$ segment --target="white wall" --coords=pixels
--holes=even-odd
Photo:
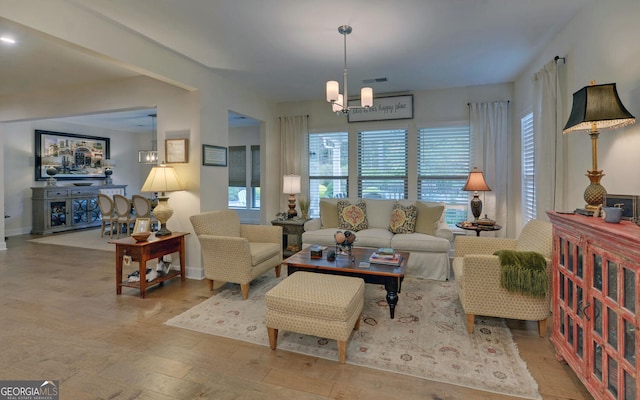
[[[564,113],[561,117],[562,125],[567,121],[572,102],[572,94],[594,80],[599,84],[616,83],[620,98],[625,106],[636,118],[640,116],[640,26],[637,21],[640,16],[640,2],[636,0],[617,0],[608,2],[594,2],[574,18],[568,25],[541,53],[519,77],[515,83],[516,102],[517,106],[516,117],[520,117],[532,105],[531,76],[556,56],[566,57],[566,64],[561,75]],[[601,182],[609,193],[639,195],[640,183],[636,171],[640,170],[640,158],[637,153],[640,148],[640,123],[621,129],[601,132],[598,145],[598,168],[604,170],[605,175]],[[584,206],[583,193],[589,182],[585,174],[591,167],[591,142],[587,133],[573,133],[564,136],[567,152],[564,156],[567,162],[565,174],[567,185],[567,197],[562,206],[565,211]]]

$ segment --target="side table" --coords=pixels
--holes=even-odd
[[[116,245],[116,290],[118,295],[122,293],[122,286],[137,288],[140,290],[140,296],[144,299],[147,287],[162,283],[167,280],[180,276],[181,280],[185,282],[185,246],[184,239],[188,232],[173,232],[172,235],[157,237],[153,233],[147,241],[138,242],[131,237],[129,237],[108,242]],[[179,252],[180,266],[180,271],[170,270],[166,276],[159,276],[151,282],[146,282],[146,267],[147,261],[156,258],[160,258],[165,255],[174,253]],[[140,282],[133,282],[123,281],[123,260],[124,256],[129,256],[131,260],[139,263],[139,272]]]
[[[309,219],[295,218],[283,220],[276,219],[271,221],[271,224],[275,226],[281,226],[283,231],[283,256],[286,258],[300,251],[302,247],[302,233],[304,233],[304,225]]]
[[[461,223],[456,223],[456,227],[466,230],[471,230],[476,232],[477,236],[480,236],[481,231],[482,232],[491,232],[500,230],[502,227],[499,225],[482,225],[474,224],[470,226],[466,226]]]

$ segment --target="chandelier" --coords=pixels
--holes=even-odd
[[[158,158],[158,152],[156,149],[157,140],[156,125],[156,121],[157,115],[158,114],[155,113],[147,115],[152,118],[152,124],[153,128],[152,137],[152,150],[139,150],[139,158],[138,162],[144,164],[157,164]]]
[[[348,25],[343,25],[338,28],[338,32],[343,35],[344,41],[344,63],[343,84],[344,94],[339,93],[339,81],[327,81],[326,86],[326,99],[332,106],[332,110],[338,114],[348,114],[350,110],[354,109],[367,108],[373,106],[373,89],[370,87],[363,87],[361,90],[361,106],[348,106],[347,67],[347,54],[346,45],[347,37],[352,31],[352,27]]]

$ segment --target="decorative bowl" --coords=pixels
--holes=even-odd
[[[152,232],[136,232],[138,233],[133,233],[131,236],[138,242],[146,241],[147,240],[151,233]]]
[[[74,186],[90,186],[94,183],[90,182],[82,182],[78,183],[73,183]]]

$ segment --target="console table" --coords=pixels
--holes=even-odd
[[[116,245],[116,283],[117,295],[121,294],[123,286],[128,287],[136,288],[140,290],[140,297],[145,298],[147,288],[154,285],[159,285],[168,280],[180,276],[183,282],[185,279],[185,252],[184,239],[188,232],[172,232],[172,235],[157,237],[153,234],[145,241],[138,242],[131,237],[110,241],[108,242]],[[174,253],[179,252],[180,267],[180,271],[171,270],[164,276],[159,276],[151,282],[146,282],[146,265],[148,260],[155,259],[159,259],[165,255]],[[123,265],[125,256],[129,257],[130,261],[139,263],[139,272],[140,282],[133,282],[123,281]]]
[[[594,398],[611,400],[636,399],[640,391],[640,382],[638,378],[640,342],[640,306],[639,285],[640,265],[640,227],[629,221],[623,221],[618,224],[604,222],[602,218],[547,212],[553,226],[553,292],[552,299],[553,325],[551,341],[556,350],[558,359],[566,361],[590,392]]]
[[[101,215],[98,203],[97,196],[102,190],[112,191],[116,190],[126,195],[126,185],[102,185],[80,186],[71,185],[67,186],[52,186],[32,187],[32,234],[46,234],[84,228],[101,226]]]

